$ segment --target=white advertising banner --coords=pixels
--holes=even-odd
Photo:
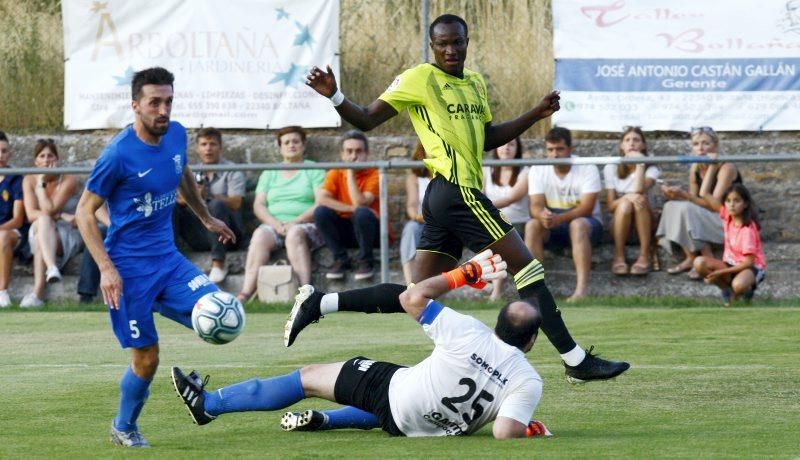
[[[175,94],[172,118],[188,127],[249,128],[273,129],[289,125],[309,127],[337,127],[342,122],[328,99],[320,96],[303,83],[310,65],[331,64],[338,79],[339,0],[103,0],[62,0],[65,56],[65,127],[70,130],[124,127],[133,121],[131,106],[131,78],[135,71],[154,66],[164,67],[175,74]]]
[[[562,91],[561,110],[554,115],[554,123],[573,129],[601,131],[619,131],[625,125],[637,125],[646,130],[688,130],[693,126],[709,125],[721,131],[800,130],[800,0],[553,0],[554,48],[556,63],[555,87]]]

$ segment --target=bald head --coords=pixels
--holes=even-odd
[[[532,339],[537,333],[542,321],[538,308],[527,301],[515,301],[509,303],[500,310],[495,328],[495,332],[498,337],[506,343],[527,352],[532,344]]]

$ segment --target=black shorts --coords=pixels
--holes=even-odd
[[[335,383],[334,394],[337,403],[354,407],[371,413],[376,416],[383,430],[394,436],[404,436],[393,420],[390,407],[388,392],[391,379],[394,373],[405,366],[398,365],[386,362],[373,361],[361,356],[346,361]]]
[[[761,269],[753,265],[748,268],[753,274],[755,279],[754,284],[752,288],[753,293],[765,278],[765,269]],[[735,265],[725,262],[726,266],[732,267]]]
[[[422,204],[422,210],[425,223],[417,250],[443,253],[453,257],[457,262],[461,257],[462,251],[465,246],[477,254],[512,231],[513,227],[485,195],[478,189],[455,185],[437,174],[428,185]]]

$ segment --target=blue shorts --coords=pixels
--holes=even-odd
[[[159,268],[157,272],[142,276],[123,277],[123,293],[118,310],[109,309],[112,328],[122,348],[143,348],[158,343],[158,336],[155,326],[153,312],[158,313],[191,329],[191,312],[196,302],[206,293],[220,291],[202,272],[178,252],[171,255],[154,259],[142,258],[141,264],[156,264]]]
[[[570,223],[568,222],[560,225],[550,230],[549,238],[545,243],[545,247],[549,249],[556,248],[562,248],[569,247],[571,243],[569,228]],[[594,217],[582,217],[582,219],[586,219],[589,223],[591,228],[590,233],[590,242],[593,247],[599,244],[601,241],[603,229],[602,223]]]

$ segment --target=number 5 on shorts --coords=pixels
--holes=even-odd
[[[131,338],[135,339],[140,337],[140,331],[137,325],[137,320],[130,320],[129,323],[129,327],[131,331]]]

